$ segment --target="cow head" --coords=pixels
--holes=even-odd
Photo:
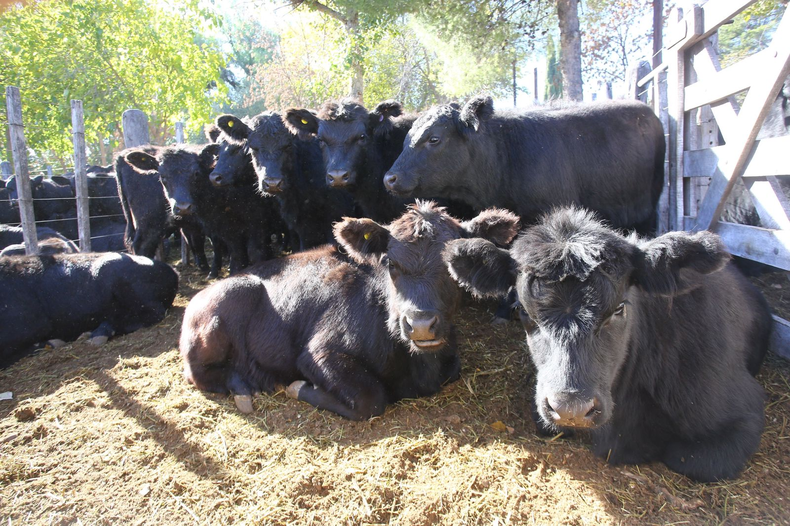
[[[242,147],[246,147],[252,157],[253,166],[257,175],[259,191],[265,195],[274,195],[288,190],[288,174],[293,172],[297,159],[294,151],[298,140],[298,131],[288,127],[280,114],[276,112],[265,112],[254,117],[247,122],[230,115],[218,116],[217,124],[227,136],[230,142]]]
[[[640,304],[649,295],[673,296],[691,291],[700,275],[720,270],[730,258],[717,235],[707,232],[695,233],[673,232],[649,241],[625,238],[605,226],[588,212],[575,209],[563,209],[546,216],[540,224],[525,231],[506,252],[482,240],[462,240],[449,243],[444,257],[454,278],[473,293],[484,296],[503,294],[514,284],[518,295],[520,318],[525,329],[530,353],[537,370],[536,405],[541,419],[550,428],[575,427],[598,427],[610,420],[612,409],[612,394],[617,376],[629,353],[630,332],[640,314]]]
[[[217,125],[213,125],[206,130],[211,141],[218,144],[218,151],[215,165],[209,176],[210,183],[216,188],[252,184],[256,179],[255,173],[246,143],[234,140]]]
[[[180,147],[163,148],[155,157],[141,150],[132,150],[126,153],[125,158],[126,162],[140,172],[157,172],[164,189],[167,199],[174,216],[188,216],[194,214],[196,210],[194,195],[199,188],[206,185],[208,173],[212,170],[220,146],[215,143],[211,143],[198,150]]]
[[[468,101],[463,107],[453,104],[446,104],[433,108],[417,119],[404,140],[403,151],[384,177],[384,184],[390,192],[396,195],[407,197],[433,195],[448,196],[447,190],[452,186],[457,174],[463,172],[470,166],[473,156],[468,146],[468,141],[485,125],[485,121],[493,115],[493,100],[487,96],[478,96]]]
[[[412,352],[430,352],[444,347],[451,332],[451,322],[460,298],[460,291],[448,273],[442,258],[442,252],[449,241],[463,237],[482,237],[501,244],[507,244],[517,231],[519,219],[510,212],[494,209],[485,211],[472,220],[461,223],[432,202],[417,202],[402,216],[386,227],[368,219],[356,219],[346,218],[334,227],[335,238],[354,260],[376,266],[380,279],[385,280],[389,310],[389,329],[392,335],[409,344]]]

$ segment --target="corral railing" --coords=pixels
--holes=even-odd
[[[654,108],[664,124],[667,135],[666,187],[660,203],[660,231],[677,230],[710,230],[719,233],[732,254],[781,269],[790,270],[790,205],[777,177],[790,175],[790,135],[771,137],[761,128],[790,71],[790,14],[785,13],[768,48],[723,69],[720,64],[717,43],[718,29],[755,2],[747,0],[715,0],[700,6],[673,10],[666,33],[662,64],[637,83],[648,91]],[[739,179],[743,181],[759,216],[761,227],[731,223],[720,220],[729,196]],[[776,316],[776,328],[771,347],[776,352],[790,359],[790,323]]]

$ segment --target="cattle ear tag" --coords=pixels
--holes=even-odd
[[[371,236],[371,234],[370,232],[366,232],[363,236],[365,240],[369,240]]]
[[[227,123],[227,124],[229,128],[232,128],[234,124],[234,122],[232,120]]]
[[[301,123],[307,125],[308,123],[308,121],[306,119],[302,118],[301,121]]]

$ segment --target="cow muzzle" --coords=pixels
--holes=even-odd
[[[194,212],[194,204],[186,202],[184,203],[177,203],[173,205],[173,214],[177,216],[191,216]]]
[[[442,334],[440,319],[439,315],[434,312],[419,312],[404,315],[401,319],[401,325],[403,332],[416,347],[422,350],[434,350],[442,347],[447,343]]]
[[[384,177],[384,183],[387,190],[393,194],[400,196],[409,196],[415,189],[417,185],[409,183],[403,175],[389,170]]]
[[[262,181],[263,190],[268,193],[273,194],[277,194],[283,192],[283,179],[281,178],[276,179],[270,178],[264,178]]]
[[[212,172],[209,177],[211,182],[214,187],[220,187],[228,185],[228,177],[221,173],[216,172]]]
[[[345,187],[351,184],[350,173],[346,170],[329,170],[326,175],[327,184],[331,187],[336,188],[340,188]]]
[[[598,397],[591,398],[577,394],[557,394],[544,398],[543,403],[543,414],[547,416],[549,421],[559,427],[582,428],[592,428],[597,427],[603,423],[605,419],[602,405]]]

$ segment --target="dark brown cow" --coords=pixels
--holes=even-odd
[[[357,421],[381,414],[389,402],[437,393],[443,384],[458,379],[460,367],[452,318],[460,299],[460,290],[450,277],[440,255],[448,241],[464,236],[480,236],[506,244],[517,231],[518,218],[506,211],[486,210],[474,219],[461,223],[432,202],[418,202],[396,221],[385,227],[369,219],[346,218],[334,226],[338,247],[328,246],[250,267],[247,273],[218,282],[197,294],[186,309],[180,343],[187,379],[202,390],[234,393],[240,410],[252,411],[250,395],[256,392],[272,392],[276,385],[290,385],[287,392],[291,396]]]

